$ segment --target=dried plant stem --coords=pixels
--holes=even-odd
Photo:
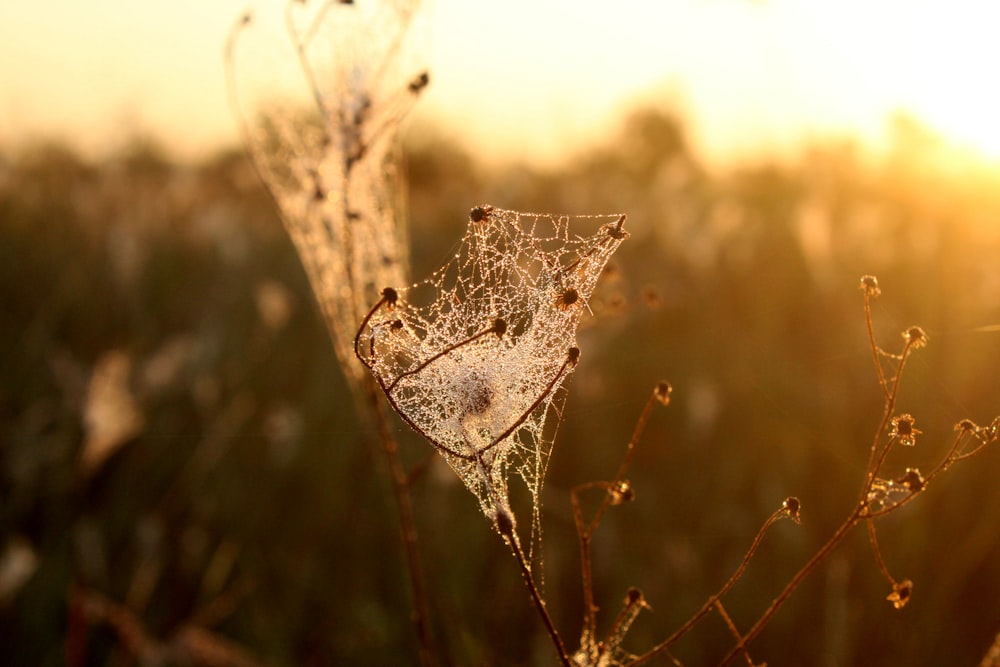
[[[877,566],[881,573],[886,579],[891,586],[895,586],[897,582],[892,576],[886,565],[879,546],[875,526],[875,521],[870,517],[866,522],[869,540],[872,547]]]
[[[873,483],[879,472],[892,446],[897,441],[893,438],[887,439],[884,446],[879,446],[888,430],[894,414],[901,380],[905,364],[914,347],[912,341],[907,341],[900,356],[896,375],[890,387],[886,387],[886,391],[883,418],[873,438],[865,482],[861,492],[861,502],[865,501]],[[881,367],[876,359],[880,375],[880,381],[884,381],[881,375]],[[870,327],[870,312],[866,307],[866,316],[869,320]]]
[[[869,520],[869,538],[873,546],[880,571],[891,583],[895,584],[885,565],[878,547],[873,524],[874,515],[869,498],[878,475],[889,452],[898,439],[890,434],[890,427],[895,410],[904,368],[911,353],[921,343],[915,337],[908,337],[901,353],[896,358],[898,362],[895,375],[891,381],[886,378],[880,357],[881,350],[875,337],[871,311],[871,299],[873,294],[866,290],[864,296],[865,321],[874,363],[880,386],[883,390],[884,408],[882,419],[873,437],[866,474],[858,502],[850,514],[828,540],[792,578],[767,609],[743,637],[741,642],[726,655],[720,664],[725,665],[738,655],[746,651],[746,645],[756,638],[807,575],[821,563],[844,539],[851,530],[862,520]],[[945,459],[946,462],[958,448],[961,441],[960,436],[953,445]],[[887,511],[896,508],[899,504],[891,506]]]
[[[778,520],[789,515],[784,507],[772,514],[763,524],[735,572],[716,594],[712,595],[694,615],[672,634],[652,649],[637,658],[629,665],[637,665],[642,664],[665,652],[675,643],[691,630],[708,614],[714,609],[721,599],[726,595],[742,576],[761,543],[768,529]],[[724,663],[729,661],[732,657],[745,650],[745,645],[753,636],[753,628],[726,659]],[[786,589],[789,594],[798,585],[798,581],[793,579],[795,586]],[[797,575],[798,580],[804,577],[808,570]],[[781,605],[776,599],[772,606]],[[810,562],[809,568],[814,567],[816,563]],[[817,563],[822,559],[813,558]],[[836,544],[828,547],[830,551]],[[770,616],[765,612],[768,621]]]
[[[715,608],[717,612],[723,620],[738,643],[738,647],[743,649],[748,667],[754,667],[754,664],[746,649],[744,640],[735,624],[720,600],[715,602]]]
[[[546,603],[532,575],[531,569],[518,540],[512,529],[508,532],[503,532],[505,528],[501,527],[502,535],[509,546],[520,568],[523,578],[531,596],[532,600],[557,651],[561,664],[565,667],[576,667],[569,657],[564,644],[556,628],[548,611]]]
[[[648,398],[638,419],[631,438],[627,446],[625,455],[613,481],[609,484],[605,482],[597,482],[580,485],[571,489],[571,499],[579,541],[584,600],[584,626],[583,631],[584,643],[590,646],[596,639],[596,615],[598,608],[594,600],[592,573],[592,537],[604,515],[612,503],[613,493],[622,483],[633,456],[635,447],[644,431],[653,407],[659,399],[656,390]],[[579,499],[579,493],[592,488],[602,488],[606,490],[602,501],[590,522],[585,523]]]
[[[881,388],[882,388],[885,400],[889,398],[889,389],[879,355],[879,347],[875,336],[871,311],[871,294],[867,291],[864,292],[864,304],[866,327],[869,340],[869,345],[873,355],[873,360]]]
[[[399,522],[407,573],[411,591],[413,608],[412,619],[418,636],[420,664],[424,667],[434,667],[440,663],[438,651],[430,623],[430,607],[418,545],[418,535],[414,518],[409,481],[398,452],[398,447],[390,432],[387,417],[373,382],[367,381],[366,392],[378,429],[380,448],[388,469]]]
[[[821,548],[813,556],[792,578],[767,609],[747,632],[743,637],[741,642],[728,653],[720,662],[720,666],[728,664],[737,656],[745,652],[747,644],[756,638],[790,596],[798,587],[808,574],[820,564],[842,541],[860,519],[860,512],[855,512],[845,521],[841,525]]]

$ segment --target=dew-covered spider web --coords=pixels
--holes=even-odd
[[[424,281],[402,288],[387,289],[358,332],[355,352],[370,369],[398,414],[436,447],[480,503],[483,512],[496,523],[499,513],[513,519],[507,481],[514,475],[522,480],[532,503],[532,547],[538,530],[539,496],[564,395],[563,387],[579,356],[576,339],[577,329],[602,270],[627,234],[622,228],[625,216],[575,216],[522,213],[488,207],[473,208],[468,227],[455,256]]]
[[[356,386],[365,374],[354,358],[352,343],[358,324],[384,285],[405,283],[408,263],[404,230],[405,216],[396,129],[429,80],[424,63],[424,20],[416,0],[335,2],[312,0],[290,0],[275,17],[262,10],[247,14],[235,29],[227,45],[228,83],[253,160],[281,210],[285,226],[299,253],[333,339],[343,369]]]

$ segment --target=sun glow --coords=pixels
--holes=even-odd
[[[470,3],[465,0],[431,0],[430,40],[431,88],[416,114],[475,146],[482,157],[558,162],[609,136],[632,105],[640,101],[678,108],[689,117],[693,142],[704,157],[725,159],[753,152],[796,150],[804,139],[854,136],[877,147],[889,137],[888,117],[902,111],[963,152],[1000,162],[1000,86],[995,85],[1000,57],[1000,4],[975,0],[693,0],[597,2],[593,0],[508,0],[503,3]],[[0,7],[0,21],[12,39],[0,40],[0,61],[19,65],[0,69],[0,142],[53,134],[83,145],[113,142],[129,121],[182,154],[199,155],[237,138],[225,99],[220,47],[231,24],[248,4],[245,0],[204,3],[184,2],[153,10],[120,0],[102,0],[84,10],[69,0],[53,0],[42,10],[27,2]],[[285,0],[256,0],[260,6]]]
[[[1000,61],[1000,41],[994,36],[1000,21],[1000,5],[966,0],[952,2],[899,0],[876,3],[843,2],[824,10],[812,12],[811,29],[803,30],[803,37],[816,38],[823,32],[837,45],[827,52],[837,60],[827,66],[830,79],[847,94],[852,86],[855,94],[884,106],[889,112],[900,111],[914,118],[957,147],[975,150],[985,157],[1000,159],[1000,88],[996,84],[996,69]]]

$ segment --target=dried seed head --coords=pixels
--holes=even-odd
[[[910,580],[905,580],[893,584],[893,591],[885,598],[892,603],[895,609],[900,609],[905,606],[911,597],[913,585]]]
[[[470,210],[470,219],[474,222],[483,222],[487,217],[492,207],[486,206],[477,206]]]
[[[965,432],[974,432],[978,430],[977,426],[972,420],[965,418],[967,419],[963,419],[955,425],[955,430]]]
[[[612,505],[617,505],[634,500],[635,494],[633,489],[627,480],[621,480],[609,488],[608,493],[609,493]]]
[[[499,337],[503,336],[507,329],[507,323],[505,319],[501,318],[496,318],[493,323],[492,331]]]
[[[654,396],[659,402],[665,406],[669,404],[672,391],[672,387],[670,383],[666,381],[661,381],[656,386],[654,390]]]
[[[640,589],[635,586],[628,588],[624,602],[628,606],[632,606],[639,605],[643,607],[648,607],[648,606]]]
[[[925,481],[920,472],[917,468],[907,468],[905,473],[900,479],[896,480],[896,484],[900,484],[910,491],[914,493],[920,492],[925,487]]]
[[[861,278],[860,287],[867,297],[878,297],[881,293],[876,276],[866,275]]]
[[[382,290],[381,295],[386,304],[391,308],[395,306],[398,300],[398,293],[393,287],[387,287]]]
[[[978,430],[985,436],[987,440],[991,441],[995,439],[1000,431],[1000,417],[996,417],[987,427]]]
[[[556,298],[556,306],[565,310],[580,300],[580,293],[576,291],[576,287],[568,287],[560,293]]]
[[[567,356],[568,361],[570,365],[575,366],[578,362],[580,356],[580,352],[579,348],[575,347],[571,347],[568,351]]]
[[[914,418],[909,414],[903,414],[892,418],[891,425],[890,436],[899,438],[901,444],[908,446],[915,446],[915,436],[922,432],[914,427]]]
[[[418,93],[426,87],[429,83],[429,75],[426,71],[421,73],[408,84],[408,90],[414,94]]]
[[[619,218],[616,223],[606,225],[605,228],[611,238],[618,240],[626,238],[629,234],[623,230],[623,225],[626,220],[627,216],[623,213]]]
[[[800,513],[801,505],[799,499],[796,497],[790,496],[783,501],[783,509],[787,517],[797,523],[801,523],[801,518]]]
[[[908,345],[914,348],[920,348],[926,345],[928,339],[926,333],[918,326],[911,326],[902,334]]]

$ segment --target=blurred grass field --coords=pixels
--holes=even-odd
[[[185,650],[227,650],[233,664],[392,665],[417,663],[396,523],[370,425],[358,423],[303,271],[267,194],[247,159],[237,151],[198,165],[175,165],[165,149],[140,141],[96,164],[53,144],[0,156],[0,651],[8,665],[128,665],[137,653],[182,663]],[[595,586],[608,621],[630,584],[641,588],[654,610],[639,619],[626,646],[641,651],[678,626],[728,577],[764,519],[790,494],[802,499],[804,524],[775,527],[725,606],[739,625],[749,625],[856,501],[882,402],[865,335],[859,277],[874,273],[883,288],[874,319],[883,345],[893,349],[906,326],[920,324],[931,338],[907,371],[899,409],[914,414],[921,438],[889,466],[929,466],[945,449],[960,418],[988,423],[1000,409],[1000,175],[985,168],[948,162],[932,139],[902,120],[890,155],[874,161],[846,143],[803,147],[798,157],[709,169],[689,150],[682,120],[666,111],[636,110],[604,147],[575,156],[558,172],[521,166],[487,169],[473,147],[453,145],[439,127],[412,132],[408,156],[412,275],[424,276],[453,251],[471,207],[483,203],[531,211],[628,213],[631,234],[595,295],[544,491],[545,585],[557,625],[571,639],[578,632],[581,591],[569,493],[572,485],[613,475],[647,393],[662,378],[674,385],[673,403],[653,417],[631,471],[637,501],[612,511],[595,540]],[[775,665],[976,665],[1000,628],[1000,492],[996,484],[1000,453],[990,451],[950,471],[919,500],[880,524],[880,542],[891,571],[916,583],[912,604],[895,611],[864,536],[858,534],[815,572],[754,645],[753,657]],[[397,419],[404,459],[424,470],[413,491],[438,633],[455,665],[548,664],[552,656],[515,566],[457,478]],[[714,664],[730,645],[726,627],[713,621],[679,644],[677,655],[687,664]],[[141,628],[131,645],[121,617]]]

